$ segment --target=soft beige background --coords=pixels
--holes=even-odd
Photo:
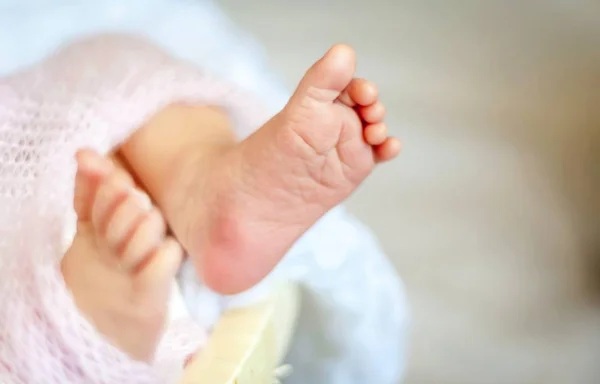
[[[226,9],[267,46],[274,66],[293,84],[312,61],[336,40],[352,43],[359,53],[359,73],[376,81],[389,108],[389,122],[394,132],[405,139],[405,152],[397,162],[381,168],[349,202],[351,209],[375,229],[407,284],[415,320],[407,384],[520,384],[525,383],[600,384],[600,242],[599,223],[600,209],[600,0],[497,1],[347,0],[307,1],[257,0],[253,1],[223,0]]]

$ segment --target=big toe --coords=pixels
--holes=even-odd
[[[112,165],[109,161],[93,151],[89,150],[81,150],[76,154],[77,166],[77,171],[75,180],[74,207],[79,220],[86,221],[90,220],[94,196],[100,182],[102,178],[111,171]]]
[[[321,101],[335,101],[350,83],[354,76],[356,68],[356,54],[352,47],[344,44],[336,44],[329,51],[308,70],[298,86],[295,96],[303,97],[307,95],[317,98]]]

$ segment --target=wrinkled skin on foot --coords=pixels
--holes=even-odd
[[[207,204],[198,199],[187,205],[187,230],[180,238],[194,258],[199,273],[209,287],[221,293],[232,294],[248,289],[265,277],[275,266],[296,240],[326,212],[346,199],[371,172],[376,164],[393,159],[400,152],[400,140],[389,137],[384,121],[385,108],[379,100],[377,89],[370,81],[354,78],[356,58],[353,49],[344,45],[337,45],[309,69],[286,107],[256,132],[227,153],[208,175],[198,176],[202,181],[201,185],[188,184],[190,196],[204,193],[211,205],[210,209],[197,209],[193,204]],[[212,212],[208,217],[193,216],[195,211]],[[210,185],[212,189],[208,196],[202,186]]]

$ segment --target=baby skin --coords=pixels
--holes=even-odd
[[[160,113],[145,126],[140,128],[116,153],[124,162],[124,168],[89,150],[78,152],[75,205],[79,220],[76,237],[62,264],[63,274],[79,308],[108,339],[136,360],[151,361],[164,327],[171,285],[182,259],[180,244],[191,257],[202,280],[212,289],[223,294],[237,293],[252,287],[271,271],[297,239],[325,213],[346,199],[370,173],[376,164],[393,159],[400,151],[400,141],[389,136],[384,120],[385,110],[372,83],[354,77],[356,59],[352,48],[338,44],[308,70],[286,107],[247,139],[236,143],[226,115],[214,108],[173,106]],[[156,208],[142,201],[136,191],[136,183],[153,198]],[[167,224],[178,241],[166,235]]]

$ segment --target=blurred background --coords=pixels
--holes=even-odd
[[[243,27],[252,32],[267,49],[273,65],[293,86],[305,69],[333,43],[341,41],[353,44],[359,55],[359,74],[377,82],[389,110],[389,126],[404,139],[405,149],[400,159],[379,169],[349,203],[350,209],[375,230],[406,283],[415,318],[406,384],[447,384],[600,383],[600,0],[499,1],[339,0],[316,1],[220,0],[221,5]]]
[[[292,89],[305,70],[335,42],[350,42],[359,54],[358,74],[377,82],[388,109],[390,129],[404,140],[404,152],[398,160],[380,168],[350,200],[349,208],[376,232],[406,285],[414,316],[410,345],[406,384],[600,384],[600,0],[297,0],[221,0],[217,1],[235,21],[265,45],[274,68],[279,71]],[[64,37],[76,35],[81,23],[86,31],[120,23],[129,2],[110,1],[107,13],[91,12],[83,5],[95,3],[76,0],[55,3],[77,5],[78,19],[51,1],[0,0],[0,31],[0,74],[39,59]],[[158,33],[176,40],[177,20],[154,26]],[[19,3],[40,12],[20,27]],[[150,5],[146,14],[133,18],[133,28],[145,28],[144,17],[157,18]],[[198,20],[199,30],[210,34],[211,26]],[[199,55],[213,47],[199,45]],[[187,41],[178,48],[187,50]]]

